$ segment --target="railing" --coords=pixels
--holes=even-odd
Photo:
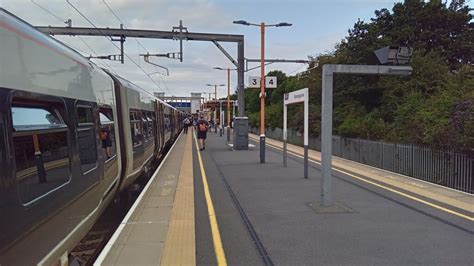
[[[333,155],[339,157],[386,170],[429,182],[469,193],[474,194],[474,158],[467,155],[450,151],[437,151],[427,148],[409,144],[401,144],[350,138],[344,138],[337,136],[333,136],[332,141],[332,151]],[[289,129],[287,133],[288,143],[303,146],[303,135],[293,130]],[[283,130],[279,128],[266,130],[266,137],[283,140]],[[319,137],[309,136],[309,148],[314,150],[321,151],[321,141]],[[258,134],[258,129],[251,127],[250,132]]]

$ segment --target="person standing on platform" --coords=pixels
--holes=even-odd
[[[209,123],[206,119],[205,121],[203,114],[202,116],[201,114],[200,119],[197,124],[197,139],[199,140],[200,144],[200,151],[204,150],[205,148],[205,141],[207,137],[207,132],[209,128]]]
[[[190,117],[186,117],[183,121],[184,127],[184,134],[187,134],[188,128],[191,123],[191,122],[189,118]]]
[[[197,112],[194,116],[193,114],[193,119],[192,123],[193,121],[193,127],[194,125],[196,132],[198,129],[198,120],[199,122],[198,118],[198,114]]]
[[[212,129],[214,126],[214,120],[211,118],[209,122],[209,129]],[[212,133],[212,130],[211,131]]]

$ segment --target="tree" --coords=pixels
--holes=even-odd
[[[426,1],[416,0],[406,0],[402,3],[396,3],[391,10],[384,8],[374,12],[374,17],[368,22],[358,20],[348,32],[347,37],[334,47],[336,51],[318,56],[319,66],[311,65],[309,70],[297,76],[286,76],[282,71],[274,71],[268,74],[278,76],[278,88],[267,91],[266,105],[267,107],[266,126],[280,127],[282,123],[282,98],[284,93],[308,87],[310,96],[310,128],[312,135],[320,135],[320,127],[322,65],[327,64],[361,64],[374,63],[373,50],[389,45],[405,45],[413,47],[415,52],[411,64],[414,70],[411,76],[404,77],[384,76],[360,76],[336,75],[334,81],[334,108],[333,131],[341,136],[419,144],[438,149],[453,149],[473,154],[474,140],[474,34],[474,27],[472,11],[465,0],[453,0],[449,5],[439,0]],[[246,91],[246,107],[249,114],[250,122],[256,125],[259,121],[260,102],[258,96],[259,91]],[[289,127],[299,130],[303,128],[303,105],[295,105],[288,108]]]

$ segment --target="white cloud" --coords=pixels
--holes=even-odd
[[[196,1],[174,0],[106,0],[107,4],[112,8],[128,28],[168,30],[177,25],[181,19],[190,32],[210,32],[227,33],[246,32],[246,58],[260,58],[259,34],[257,28],[252,29],[235,26],[230,23],[234,18],[246,17],[246,9],[252,8],[252,4],[248,3],[238,10],[226,10],[220,1],[202,0]],[[165,91],[169,94],[166,87],[175,95],[186,96],[193,91],[201,92],[212,90],[204,85],[208,83],[226,83],[226,73],[222,71],[211,70],[214,66],[233,67],[230,61],[210,42],[184,42],[184,63],[175,60],[159,58],[152,61],[169,68],[171,76],[160,77],[156,74],[151,76],[159,85],[160,89],[139,69],[127,59],[124,66],[117,62],[104,61],[94,61],[101,65],[107,65],[122,76],[145,88],[155,91]],[[61,19],[56,18],[37,7],[29,0],[0,0],[5,8],[34,25],[63,25],[61,20],[72,19],[73,26],[81,26],[90,27],[89,23],[83,18],[64,0],[33,0],[38,4],[49,10]],[[336,42],[342,37],[336,34],[317,39],[301,36],[301,40],[289,39],[278,39],[267,44],[267,58],[277,58],[306,59],[307,55],[322,52],[332,48]],[[101,0],[69,0],[73,4],[99,27],[118,27],[119,23]],[[120,53],[105,37],[81,37],[98,55],[117,54]],[[178,52],[178,42],[166,40],[147,40],[141,39],[140,43],[152,53]],[[159,71],[156,67],[147,64],[138,58],[138,53],[145,53],[144,49],[138,46],[135,40],[127,39],[124,51],[148,73]],[[60,40],[87,54],[93,54],[90,48],[77,37],[57,36]],[[266,70],[279,69],[289,72],[302,67],[299,65],[278,64],[269,66]],[[231,55],[236,59],[236,45],[222,44]],[[236,83],[235,71],[232,71],[232,89]],[[218,94],[223,95],[227,88],[221,88]],[[251,76],[258,72],[250,72]]]

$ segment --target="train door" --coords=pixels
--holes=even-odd
[[[80,171],[82,175],[82,182],[85,186],[89,186],[99,181],[100,174],[99,171],[99,162],[98,158],[99,154],[99,136],[97,110],[98,109],[96,104],[83,101],[76,101],[75,105],[76,133],[77,154],[79,158]]]
[[[158,156],[160,152],[160,148],[161,146],[160,142],[161,142],[159,131],[159,105],[158,101],[154,101],[153,104],[153,111],[154,109],[153,118],[153,127],[155,138],[155,150],[156,156]]]

